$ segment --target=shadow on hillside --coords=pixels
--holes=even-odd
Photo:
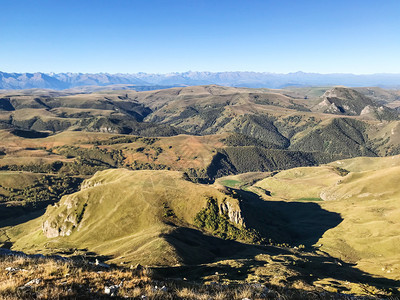
[[[30,207],[14,206],[7,206],[7,203],[0,204],[0,228],[11,226],[15,226],[29,221],[37,218],[41,216],[45,213],[47,206],[54,203],[52,200],[48,202],[44,202],[38,207],[34,207],[28,208]]]
[[[185,266],[155,268],[155,274],[163,278],[185,278],[190,281],[208,281],[221,282],[253,279],[257,278],[258,282],[270,282],[277,279],[288,287],[288,283],[301,282],[311,285],[316,281],[326,279],[327,284],[334,287],[340,292],[350,292],[351,287],[344,282],[356,283],[361,290],[367,286],[375,286],[383,289],[400,287],[400,281],[383,278],[378,278],[355,268],[353,264],[343,262],[322,252],[304,252],[285,247],[250,245],[234,241],[230,241],[207,235],[195,229],[179,227],[163,237],[174,247]],[[316,203],[296,203],[265,201],[255,194],[247,191],[231,189],[232,194],[240,199],[242,214],[245,220],[247,228],[254,228],[261,232],[267,238],[271,237],[275,242],[288,243],[293,246],[303,244],[311,248],[325,232],[341,223],[342,219],[339,214],[325,211]]]
[[[323,210],[317,203],[286,202],[282,201],[265,201],[258,195],[252,192],[227,187],[229,195],[239,199],[240,203],[241,213],[247,228],[257,230],[266,240],[271,239],[274,244],[287,244],[293,246],[303,245],[310,249],[322,236],[326,231],[337,226],[343,220],[339,214]],[[217,257],[229,257],[241,253],[246,252],[250,249],[248,245],[203,234],[201,231],[184,227],[177,227],[172,233],[165,235],[166,240],[174,246],[185,264],[201,263],[211,261]],[[283,248],[279,248],[269,247],[270,251],[278,249],[281,253]],[[252,251],[263,246],[251,246]]]
[[[256,278],[260,282],[269,282],[273,279],[278,278],[287,286],[292,283],[301,281],[311,285],[316,281],[323,279],[329,279],[332,284],[337,281],[350,282],[372,286],[384,289],[400,287],[400,281],[383,278],[378,278],[355,268],[353,264],[349,264],[329,256],[324,253],[303,252],[288,248],[268,246],[249,245],[233,241],[229,241],[206,235],[199,231],[193,229],[180,227],[163,237],[177,250],[177,254],[182,258],[185,266],[171,267],[154,267],[154,275],[161,278],[181,279],[185,278],[189,281],[205,281],[223,282]],[[335,287],[342,293],[350,290],[345,284],[337,283]],[[219,262],[214,264],[211,262]]]
[[[47,132],[41,132],[33,130],[27,130],[15,129],[11,131],[12,134],[16,136],[31,139],[44,138],[49,136],[49,133]]]
[[[204,234],[200,231],[185,227],[178,227],[170,233],[163,236],[166,240],[169,243],[176,249],[178,256],[182,259],[184,264],[188,264],[207,263],[218,258],[230,257],[245,253],[247,254],[254,255],[260,250],[256,250],[258,246],[249,246],[249,245],[233,241],[227,240]]]
[[[293,246],[304,245],[309,248],[318,241],[326,231],[339,225],[342,221],[340,214],[324,210],[318,204],[314,203],[274,201],[265,201],[256,194],[252,192],[236,189],[232,189],[241,200],[240,204],[242,215],[248,228],[253,228],[260,232],[265,238],[270,238],[276,243],[287,243]]]

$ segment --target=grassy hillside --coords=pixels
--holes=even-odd
[[[389,104],[397,101],[400,100],[400,94],[399,90],[395,90],[391,89],[390,90],[384,89],[377,87],[359,87],[357,88],[353,88],[357,91],[370,98],[376,102],[378,103],[385,104]]]
[[[354,89],[350,89],[342,87],[335,87],[335,88],[327,90],[322,97],[322,101],[313,107],[313,111],[316,111],[340,115],[360,116],[365,119],[372,119],[385,120],[389,121],[398,119],[398,112],[394,109],[387,107],[383,104],[385,100],[381,100],[375,94],[374,100],[368,96],[370,96],[367,90],[361,90],[365,92],[362,93]],[[388,96],[389,92],[385,95]],[[383,97],[383,93],[380,93]]]
[[[398,220],[400,215],[398,181],[400,174],[400,169],[397,164],[399,156],[383,158],[359,158],[337,161],[326,166],[294,169],[280,172],[255,184],[254,188],[261,188],[268,191],[271,197],[265,196],[269,200],[301,201],[314,202],[324,209],[332,212],[339,213],[343,220],[338,226],[328,230],[316,244],[320,249],[334,256],[355,264],[364,271],[398,280],[400,276],[400,258],[397,250],[399,246],[400,237]]]
[[[73,193],[78,190],[79,186],[82,181],[81,177],[60,176],[27,172],[20,172],[0,171],[0,226],[14,225],[26,219],[26,216],[39,211],[47,207],[47,205],[52,204],[60,200],[63,195]]]
[[[226,175],[254,171],[269,171],[285,169],[298,166],[309,166],[332,161],[346,156],[333,155],[328,153],[293,151],[282,149],[270,149],[269,144],[258,139],[239,134],[226,134],[202,136],[182,135],[167,137],[151,138],[127,135],[92,133],[84,133],[67,131],[54,135],[35,138],[25,138],[8,131],[0,131],[4,141],[2,150],[4,154],[0,160],[0,168],[9,171],[24,171],[44,173],[48,172],[71,176],[80,175],[91,175],[100,170],[123,167],[135,170],[146,169],[165,169],[185,171],[192,180],[202,182],[211,182],[216,178]]]
[[[113,255],[115,261],[124,260],[149,264],[163,264],[172,265],[183,261],[178,254],[179,251],[193,251],[192,260],[195,261],[213,255],[204,249],[200,251],[200,245],[195,247],[191,246],[183,239],[182,245],[175,248],[167,239],[176,229],[175,225],[191,226],[197,213],[206,205],[207,198],[212,197],[220,203],[225,201],[233,211],[238,211],[238,201],[213,188],[196,184],[183,180],[181,173],[168,171],[146,171],[108,170],[97,174],[84,182],[80,192],[64,197],[59,204],[48,208],[46,214],[41,218],[11,230],[7,235],[19,237],[14,246],[23,250],[28,249],[32,251],[42,248],[52,249],[73,247],[86,248],[103,256]],[[194,233],[188,230],[189,239]],[[21,236],[21,231],[29,234]]]
[[[221,142],[227,135],[198,136],[184,135],[169,137],[152,138],[128,135],[67,131],[54,135],[42,137],[28,138],[17,135],[7,130],[0,131],[0,136],[3,141],[1,149],[0,169],[11,171],[24,171],[40,173],[56,173],[62,175],[93,175],[96,171],[111,168],[123,167],[135,170],[146,169],[168,169],[184,171],[188,169],[204,170],[210,165],[219,148],[223,148],[225,143]]]
[[[315,291],[338,292],[362,295],[387,295],[396,293],[396,281],[373,277],[361,272],[340,259],[331,257],[321,252],[309,252],[305,250],[320,239],[330,241],[328,234],[344,223],[337,213],[326,211],[314,203],[295,203],[263,200],[253,192],[232,188],[195,184],[182,179],[182,173],[169,171],[131,171],[118,169],[99,172],[82,184],[81,191],[63,197],[59,203],[49,207],[44,215],[22,224],[1,229],[0,239],[16,250],[22,250],[29,253],[60,254],[91,261],[96,257],[126,267],[138,263],[152,266],[153,275],[163,278],[186,278],[190,282],[216,282],[227,285],[249,283],[267,283],[272,288],[290,288],[298,293]],[[244,180],[257,180],[261,173],[238,177]],[[258,240],[251,240],[255,236],[264,237],[264,242]],[[327,169],[319,174],[329,177]],[[331,248],[322,248],[328,252]]]
[[[367,134],[366,136],[367,125],[360,121],[352,119],[333,119],[309,129],[306,134],[305,131],[295,135],[290,148],[294,150],[315,151],[325,152],[338,155],[344,155],[349,157],[360,156],[377,156],[369,147]]]

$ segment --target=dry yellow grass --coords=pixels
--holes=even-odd
[[[121,150],[125,158],[123,163],[129,167],[135,162],[144,164],[148,163],[158,165],[164,165],[174,170],[185,170],[188,168],[206,168],[210,163],[214,154],[216,153],[216,149],[225,147],[221,141],[227,134],[219,134],[217,135],[198,136],[184,135],[158,138],[151,146],[140,140],[134,142],[109,145],[102,145],[98,148],[109,150]],[[124,135],[103,133],[89,132],[66,131],[44,138],[28,139],[16,136],[5,130],[0,130],[0,138],[2,142],[0,149],[6,153],[0,161],[0,166],[11,165],[44,164],[50,164],[56,161],[69,162],[73,162],[75,159],[69,159],[54,152],[48,152],[52,148],[66,145],[84,148],[90,148],[94,147],[93,143],[98,141],[107,140],[113,137],[124,137]],[[157,153],[156,149],[161,149],[161,153]],[[136,151],[140,148],[145,149],[141,151]]]
[[[130,296],[135,293],[135,289],[145,286],[150,282],[150,278],[146,273],[146,269],[140,270],[124,270],[120,269],[104,270],[93,265],[87,264],[83,262],[80,263],[57,261],[50,259],[36,259],[16,257],[0,257],[0,299],[18,299],[25,298],[29,299],[33,298],[40,299],[59,299],[60,297],[99,298],[106,296],[104,293],[105,286],[117,284],[124,280],[123,287],[120,292]]]
[[[230,299],[240,300],[246,298],[255,299],[349,299],[349,296],[334,293],[324,292],[320,289],[308,290],[301,287],[297,289],[292,289],[270,285],[254,284],[242,284],[222,285],[217,283],[209,285],[205,285],[198,282],[190,282],[164,279],[160,281],[153,277],[151,270],[142,267],[130,269],[115,268],[105,269],[83,260],[75,261],[57,261],[47,258],[34,259],[10,256],[8,257],[0,256],[0,298],[8,300],[27,299],[105,299],[110,297],[105,288],[114,285],[121,285],[116,293],[117,298],[167,300],[174,299],[206,300],[211,299],[215,300]]]

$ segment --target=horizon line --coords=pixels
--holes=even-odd
[[[138,74],[155,75],[184,74],[189,73],[252,73],[261,74],[280,75],[303,74],[331,75],[348,75],[361,76],[384,75],[400,75],[400,73],[383,72],[373,73],[342,73],[338,72],[328,73],[310,72],[300,71],[296,71],[284,73],[277,72],[259,71],[194,71],[190,70],[181,72],[161,72],[157,73],[153,72],[141,72],[143,71],[129,73],[125,72],[118,72],[114,73],[110,72],[71,72],[67,71],[63,72],[45,72],[41,71],[31,72],[9,72],[0,70],[0,73],[17,74],[44,74],[48,75],[67,74],[81,74],[86,75],[95,74],[118,75],[136,75]]]

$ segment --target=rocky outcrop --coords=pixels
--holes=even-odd
[[[42,226],[42,230],[44,234],[47,238],[53,238],[57,237],[70,236],[75,228],[77,228],[79,224],[83,217],[85,211],[86,205],[86,201],[80,201],[75,195],[70,195],[62,199],[60,203],[49,207],[47,211],[49,217],[43,222]]]
[[[375,112],[374,108],[371,106],[369,105],[365,107],[360,113],[361,117],[363,115],[366,115],[371,114]]]
[[[386,120],[392,120],[398,118],[397,112],[387,107],[378,104],[368,97],[353,89],[341,87],[335,87],[325,92],[323,96],[321,96],[322,101],[314,107],[314,111],[325,113],[354,116],[360,115],[370,117],[374,119],[376,118]]]
[[[56,222],[54,222],[47,220],[43,223],[42,228],[43,232],[47,238],[53,238],[61,236],[67,236],[71,235],[72,231],[72,230],[75,226],[75,224],[71,222],[64,222],[61,226]]]
[[[223,202],[222,204],[221,202],[219,209],[221,214],[226,214],[229,218],[230,221],[235,224],[245,227],[245,223],[240,210],[235,209],[233,205],[231,203],[227,202]]]
[[[102,185],[102,182],[96,181],[87,180],[83,181],[81,185],[81,189],[80,189],[81,191],[86,189]]]

